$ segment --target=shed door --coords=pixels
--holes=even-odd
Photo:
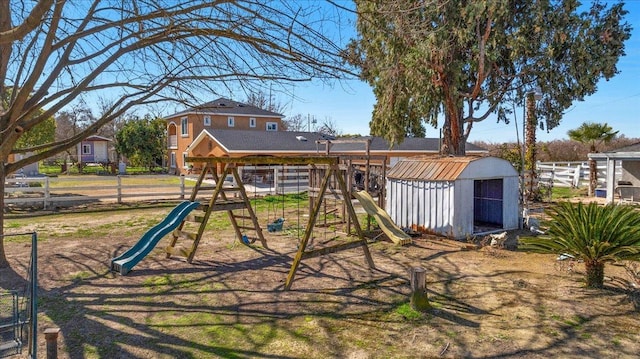
[[[489,180],[474,180],[474,225],[485,225],[496,226],[502,228],[503,224],[503,179],[493,179]]]
[[[94,161],[99,162],[108,162],[107,147],[107,142],[94,142]]]

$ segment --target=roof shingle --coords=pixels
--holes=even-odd
[[[284,116],[278,113],[262,109],[255,106],[239,102],[224,98],[218,98],[218,99],[181,111],[166,117],[167,118],[171,118],[191,113],[196,113],[218,115],[242,115],[251,116],[274,117],[283,118]]]
[[[324,153],[327,145],[319,141],[334,140],[330,137],[316,132],[275,131],[234,130],[207,129],[207,133],[232,153],[237,152],[269,153],[274,152],[284,153],[293,152]],[[380,137],[363,136],[352,140],[362,140],[371,139],[370,152],[389,152],[387,151],[408,152],[438,153],[440,145],[439,138],[408,138],[402,143],[390,147],[388,142]],[[364,143],[352,142],[346,142],[350,139],[339,138],[331,144],[331,153],[344,153],[355,152],[362,154],[365,149]],[[486,151],[480,147],[467,143],[467,151]]]

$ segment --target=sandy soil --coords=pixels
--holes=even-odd
[[[45,327],[61,328],[58,344],[59,358],[433,358],[548,358],[636,358],[640,350],[640,316],[627,285],[628,276],[621,265],[607,265],[605,290],[584,289],[582,264],[556,260],[556,256],[523,253],[514,249],[519,232],[509,232],[508,249],[491,249],[433,236],[417,237],[412,245],[399,247],[381,238],[369,245],[376,268],[369,269],[360,248],[304,260],[290,291],[282,290],[296,249],[296,236],[280,232],[267,235],[269,248],[237,244],[230,229],[209,229],[191,265],[180,258],[167,258],[161,248],[168,244],[167,238],[126,277],[109,271],[109,259],[130,247],[145,230],[162,219],[170,207],[89,213],[62,213],[45,217],[7,219],[8,231],[39,231],[40,334]],[[25,239],[5,243],[12,270],[1,270],[1,288],[20,287],[29,261],[30,244]],[[408,270],[412,267],[426,268],[428,294],[434,309],[421,315],[407,307],[410,293]],[[320,247],[337,232],[318,231],[314,245]],[[39,358],[45,355],[44,337],[39,335]]]

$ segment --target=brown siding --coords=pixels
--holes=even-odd
[[[167,124],[174,122],[176,126],[177,149],[169,149],[176,154],[176,170],[180,173],[186,172],[183,161],[183,154],[187,148],[200,133],[205,129],[226,129],[245,130],[266,131],[266,126],[268,122],[272,122],[277,123],[278,131],[284,130],[281,118],[275,117],[257,117],[245,115],[223,115],[215,114],[209,115],[202,113],[190,113],[183,116],[172,117],[166,120]],[[198,151],[219,156],[225,155],[224,150],[216,146],[213,150],[199,146]],[[183,117],[188,117],[188,135],[184,136],[182,134],[181,122]],[[204,116],[211,116],[211,126],[204,126]],[[228,117],[234,117],[234,126],[229,128],[228,123]],[[256,123],[256,127],[250,127],[250,118],[255,118]]]

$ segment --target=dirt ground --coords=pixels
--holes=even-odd
[[[126,276],[109,272],[109,259],[129,248],[145,231],[169,213],[170,207],[79,213],[68,212],[45,216],[6,219],[6,232],[38,231],[39,329],[39,358],[45,354],[44,327],[59,327],[58,358],[506,358],[637,358],[640,351],[640,316],[627,285],[628,276],[621,264],[606,266],[606,289],[596,290],[583,288],[583,264],[556,260],[556,256],[525,253],[513,249],[520,231],[509,232],[508,249],[481,248],[462,242],[427,235],[415,239],[411,245],[399,247],[382,238],[369,244],[376,269],[369,269],[360,247],[303,261],[290,291],[282,290],[296,250],[296,236],[282,232],[267,233],[268,249],[255,244],[247,246],[236,242],[230,229],[209,228],[191,265],[180,258],[166,258],[163,248],[169,243],[167,238]],[[1,271],[0,288],[19,288],[29,265],[30,244],[27,239],[13,239],[4,244],[13,269]],[[410,290],[408,271],[412,266],[426,269],[428,293],[433,309],[420,315],[408,306]],[[319,247],[336,232],[317,232],[314,246]]]

